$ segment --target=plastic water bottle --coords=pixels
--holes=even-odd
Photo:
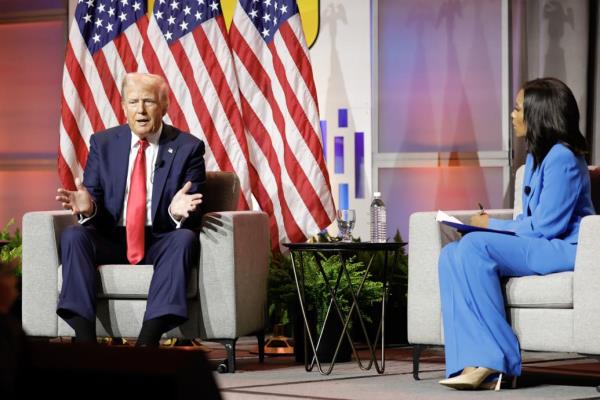
[[[382,243],[386,242],[387,238],[386,225],[386,208],[384,203],[381,198],[381,192],[374,192],[372,201],[370,207],[370,236],[371,242],[378,243]]]

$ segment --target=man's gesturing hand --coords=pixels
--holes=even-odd
[[[56,201],[61,202],[63,208],[69,210],[74,214],[81,214],[85,217],[89,217],[94,211],[94,205],[91,197],[88,191],[82,184],[80,179],[76,177],[75,183],[76,187],[76,191],[70,191],[60,187],[57,191]]]
[[[170,207],[170,211],[173,217],[178,220],[189,217],[189,213],[195,211],[202,202],[202,194],[199,193],[195,194],[187,194],[191,187],[192,183],[188,181],[176,194],[173,198]]]

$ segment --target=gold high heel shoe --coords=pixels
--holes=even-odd
[[[465,390],[463,389],[471,390],[479,388],[485,380],[487,378],[491,375],[498,372],[489,368],[479,367],[471,371],[461,375],[439,381],[440,384],[459,390]],[[498,386],[498,391],[500,387],[499,383],[494,382],[495,385]],[[498,382],[501,382],[501,378],[502,374],[501,373]]]

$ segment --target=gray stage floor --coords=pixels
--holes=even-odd
[[[337,364],[330,376],[324,376],[315,371],[306,373],[303,365],[295,363],[292,357],[267,358],[264,364],[259,364],[253,352],[255,346],[251,339],[242,339],[238,346],[239,358],[237,373],[233,374],[215,374],[224,400],[287,399],[343,400],[365,399],[369,400],[406,399],[566,399],[600,399],[600,395],[594,385],[600,383],[600,364],[596,367],[597,362],[574,354],[554,353],[524,353],[524,373],[516,389],[504,388],[500,391],[458,391],[441,386],[436,382],[444,377],[443,354],[440,349],[432,349],[425,353],[421,368],[421,381],[414,381],[412,375],[411,348],[388,349],[385,374],[380,375],[372,371],[361,371],[355,362]],[[218,345],[207,344],[211,350],[207,355],[213,362],[222,355]]]

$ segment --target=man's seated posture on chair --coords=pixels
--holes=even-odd
[[[199,260],[199,237],[192,229],[198,226],[203,185],[205,180],[204,142],[161,121],[168,108],[169,87],[160,76],[134,73],[126,75],[122,87],[122,104],[128,123],[92,135],[83,184],[76,179],[76,191],[58,189],[57,200],[79,217],[79,224],[67,228],[61,236],[61,256],[63,280],[57,312],[75,331],[77,342],[96,342],[96,267],[102,264],[136,264],[153,264],[154,271],[149,290],[143,325],[137,341],[138,345],[157,346],[163,333],[183,323],[187,318],[186,292],[188,269]]]

